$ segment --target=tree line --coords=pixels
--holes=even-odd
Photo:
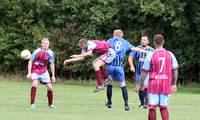
[[[196,0],[1,0],[0,9],[0,70],[2,74],[6,72],[13,73],[19,73],[25,71],[27,66],[25,61],[20,58],[20,52],[24,49],[29,49],[32,53],[34,49],[39,47],[41,38],[48,37],[51,42],[51,47],[54,51],[56,56],[56,73],[58,77],[78,79],[87,79],[94,78],[94,73],[91,67],[91,61],[95,56],[87,58],[87,61],[78,62],[63,67],[63,60],[74,53],[80,52],[80,49],[77,44],[80,38],[95,39],[99,39],[106,40],[112,36],[113,30],[119,28],[124,31],[124,38],[134,45],[140,44],[140,38],[143,31],[147,32],[150,39],[150,44],[152,47],[152,38],[155,33],[162,33],[165,38],[165,47],[174,53],[176,56],[180,66],[180,73],[179,82],[182,84],[187,84],[191,82],[200,82],[200,54],[199,56],[200,49],[198,41],[200,37],[200,2]],[[125,60],[126,72],[128,79],[130,78],[127,62]]]

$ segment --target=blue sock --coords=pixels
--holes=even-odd
[[[148,103],[148,97],[147,88],[145,88],[144,91],[144,104],[147,105]]]
[[[139,98],[142,106],[143,104],[144,106],[144,91],[143,90],[139,90]]]
[[[107,95],[108,103],[111,104],[112,104],[111,97],[112,99],[112,85],[108,85],[107,88]]]
[[[128,94],[126,86],[125,86],[121,88],[124,101],[125,105],[128,105]]]

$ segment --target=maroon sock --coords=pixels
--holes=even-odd
[[[97,77],[97,82],[98,86],[102,86],[102,79],[101,70],[97,70],[99,71],[96,71]]]
[[[100,67],[101,72],[105,78],[106,80],[109,76],[109,75],[107,71],[102,68],[104,67]]]
[[[169,120],[169,113],[167,108],[162,108],[160,109],[162,120]]]
[[[35,103],[35,99],[37,87],[32,86],[31,91],[31,104],[34,104]]]
[[[49,106],[52,105],[53,99],[53,91],[51,90],[47,90],[48,103]]]
[[[149,109],[148,120],[156,120],[156,110],[154,109]]]

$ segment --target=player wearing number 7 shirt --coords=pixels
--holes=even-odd
[[[176,84],[178,77],[178,64],[176,59],[172,52],[169,51],[163,48],[164,41],[164,37],[160,34],[155,34],[153,40],[156,50],[152,53],[148,54],[146,59],[142,68],[142,74],[141,79],[135,88],[135,91],[138,92],[148,72],[149,74],[148,93],[148,103],[149,109],[148,120],[156,120],[156,107],[158,106],[160,109],[162,120],[169,120],[169,115],[167,107],[170,94],[176,92],[177,88],[176,89]]]

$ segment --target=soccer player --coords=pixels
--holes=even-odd
[[[64,61],[64,65],[69,63],[71,62],[83,60],[87,56],[92,55],[92,53],[97,53],[101,55],[93,61],[92,64],[93,67],[96,72],[97,78],[97,85],[98,85],[94,91],[94,92],[98,92],[98,91],[103,89],[104,87],[102,79],[102,74],[104,75],[105,79],[110,79],[109,75],[103,68],[104,65],[112,62],[115,57],[115,52],[112,48],[111,49],[109,45],[106,41],[94,40],[90,40],[82,39],[79,41],[79,45],[81,49],[82,47],[82,53],[80,54],[70,55],[71,59],[67,59]]]
[[[162,119],[163,120],[169,120],[169,115],[167,107],[170,94],[176,92],[177,88],[176,85],[178,77],[178,64],[176,59],[172,52],[169,51],[163,48],[164,41],[164,37],[160,34],[155,34],[153,40],[155,46],[155,50],[152,54],[148,54],[146,59],[142,68],[142,74],[141,79],[135,88],[135,91],[138,92],[142,85],[147,75],[147,73],[149,73],[148,92],[148,100],[149,110],[148,119],[151,120],[156,120],[156,107],[159,106]]]
[[[41,48],[36,49],[32,54],[28,64],[28,71],[27,78],[31,79],[32,80],[31,97],[31,108],[33,108],[33,110],[36,106],[35,105],[35,99],[38,82],[39,81],[44,84],[46,85],[47,89],[48,105],[50,108],[54,108],[53,101],[53,97],[52,82],[55,82],[55,70],[54,59],[54,55],[53,51],[49,49],[49,42],[48,38],[43,38],[41,41]],[[50,66],[52,75],[52,78],[50,78],[47,68],[48,64],[48,62],[50,62]]]
[[[128,94],[125,81],[124,67],[123,63],[126,52],[129,51],[134,50],[139,51],[143,51],[142,49],[138,48],[132,46],[129,42],[122,38],[123,36],[123,31],[119,29],[117,30],[115,30],[113,34],[113,38],[108,39],[108,41],[107,41],[111,47],[115,50],[116,54],[116,56],[114,60],[109,64],[107,65],[106,69],[113,79],[117,79],[115,80],[119,81],[121,87],[123,99],[124,99],[125,110],[127,111],[129,110],[128,99]],[[106,106],[109,108],[113,107],[112,106],[112,99],[111,101],[112,95],[112,82],[110,81],[106,81],[108,82],[107,89],[107,101]]]
[[[141,69],[143,65],[144,61],[145,57],[146,59],[147,53],[142,52],[138,52],[132,51],[129,56],[128,59],[128,61],[130,66],[130,70],[131,72],[135,72],[136,85],[141,78]],[[142,89],[139,90],[139,98],[141,105],[140,103],[139,108],[143,108],[146,109],[148,105],[147,91],[148,75],[145,79],[144,84],[142,88]],[[142,36],[141,38],[140,45],[137,46],[137,47],[142,49],[146,51],[154,51],[154,49],[152,47],[148,46],[149,42],[149,40],[147,36]],[[137,60],[136,61],[135,64],[136,66],[136,70],[133,63],[133,59]]]

